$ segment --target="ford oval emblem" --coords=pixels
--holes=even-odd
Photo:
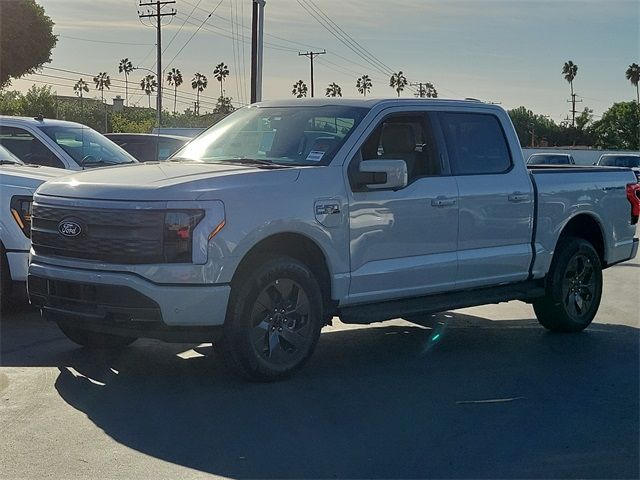
[[[66,237],[76,237],[82,233],[82,228],[80,224],[74,221],[70,220],[62,220],[58,225],[58,229],[61,234]]]

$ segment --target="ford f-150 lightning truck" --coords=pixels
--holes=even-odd
[[[597,313],[602,293],[602,269],[635,257],[638,241],[634,236],[640,206],[636,178],[629,169],[565,166],[526,167],[515,131],[503,108],[474,101],[408,99],[380,100],[310,99],[259,103],[236,111],[178,151],[169,161],[88,171],[45,183],[35,194],[32,221],[32,246],[28,285],[31,301],[74,342],[93,347],[124,346],[143,336],[173,341],[212,341],[229,365],[250,379],[271,380],[290,374],[312,354],[323,327],[337,314],[346,323],[369,323],[400,317],[411,319],[426,313],[516,299],[531,303],[541,324],[552,331],[577,332],[587,327]]]

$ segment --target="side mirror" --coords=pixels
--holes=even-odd
[[[407,163],[403,160],[385,160],[367,160],[360,162],[359,169],[356,180],[358,184],[366,187],[372,190],[384,189],[397,190],[406,187],[408,182]]]

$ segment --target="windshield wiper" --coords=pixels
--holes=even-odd
[[[233,157],[231,158],[225,158],[219,161],[222,163],[234,163],[249,164],[266,165],[271,166],[275,165],[273,162],[266,160],[250,158],[240,157]]]
[[[0,165],[6,165],[10,164],[21,165],[21,163],[15,161],[9,160],[0,160]]]
[[[83,168],[87,167],[106,166],[123,165],[136,163],[131,161],[127,162],[117,162],[106,160],[95,160],[97,161],[84,162],[80,163]]]

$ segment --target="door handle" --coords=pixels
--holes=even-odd
[[[507,197],[510,202],[517,202],[515,203],[527,201],[529,200],[529,196],[530,195],[519,192],[515,192]]]
[[[441,207],[452,206],[456,204],[456,198],[438,197],[436,198],[431,200],[431,205],[437,207]]]

